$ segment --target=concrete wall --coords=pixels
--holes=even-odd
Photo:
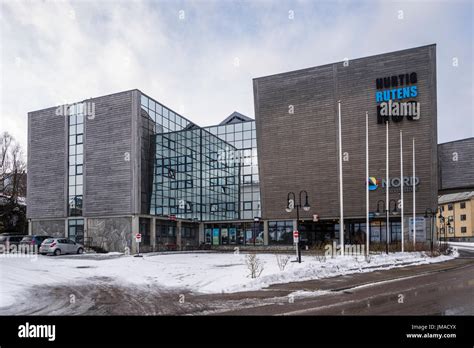
[[[310,212],[301,212],[302,218],[308,218],[317,213],[322,220],[339,216],[337,100],[342,100],[342,150],[348,154],[349,160],[343,163],[344,205],[346,217],[365,217],[365,112],[369,111],[369,136],[370,160],[369,175],[385,179],[385,124],[377,124],[375,95],[377,78],[413,72],[417,73],[419,94],[416,99],[421,105],[421,119],[416,121],[390,122],[390,177],[400,177],[399,133],[402,128],[404,135],[404,176],[411,176],[412,138],[416,137],[417,174],[421,180],[417,194],[417,211],[422,214],[427,207],[437,207],[437,156],[436,69],[435,45],[421,47],[349,61],[349,66],[344,66],[342,62],[255,79],[254,86],[256,125],[258,141],[259,165],[262,205],[262,217],[266,219],[289,218],[289,214],[285,212],[287,193],[308,190],[311,208]],[[375,211],[377,201],[386,197],[381,187],[371,193],[371,211]],[[411,193],[405,193],[405,211],[412,211]],[[390,198],[399,199],[401,193],[393,193]],[[294,114],[289,113],[290,107],[294,107]]]
[[[108,251],[124,252],[127,246],[131,251],[132,235],[132,221],[131,217],[113,217],[109,218],[87,218],[87,237],[92,238],[91,244],[101,247]]]
[[[31,234],[34,235],[49,235],[55,237],[66,237],[65,226],[65,220],[38,220],[36,221],[32,221]]]
[[[439,179],[439,191],[464,191],[474,189],[474,137],[441,144],[438,145]]]
[[[67,186],[67,148],[66,117],[56,114],[56,107],[46,109],[28,113],[28,154],[27,163],[28,167],[27,186],[27,217],[31,219],[40,218],[64,218],[67,214],[66,196]]]

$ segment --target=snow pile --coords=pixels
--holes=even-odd
[[[33,258],[17,257],[0,255],[0,307],[14,304],[17,297],[36,287],[64,285],[75,287],[90,282],[100,284],[106,282],[124,286],[131,285],[140,285],[155,286],[161,289],[185,289],[195,292],[209,293],[232,292],[261,289],[272,284],[325,278],[346,274],[368,272],[376,270],[446,261],[457,255],[429,257],[423,253],[396,253],[371,256],[369,263],[363,256],[355,257],[351,256],[328,258],[322,261],[313,256],[303,256],[303,263],[289,262],[283,271],[279,270],[275,254],[258,254],[258,258],[264,263],[264,270],[258,279],[251,279],[245,262],[246,254],[219,253],[152,254],[139,258],[123,255],[112,254],[108,256],[103,254],[89,254],[57,257],[39,256]],[[296,258],[292,254],[290,259]]]
[[[454,247],[458,249],[465,250],[473,250],[474,248],[474,243],[470,242],[448,242],[448,245]]]

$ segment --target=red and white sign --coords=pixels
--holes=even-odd
[[[141,241],[141,234],[139,233],[138,232],[135,236],[137,244],[138,243],[142,242]]]
[[[298,243],[299,239],[299,233],[296,229],[294,232],[293,230],[293,235],[294,243]]]

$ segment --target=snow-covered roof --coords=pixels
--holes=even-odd
[[[441,204],[453,202],[468,200],[474,197],[474,191],[468,191],[466,192],[454,193],[442,195],[438,197],[438,203]]]

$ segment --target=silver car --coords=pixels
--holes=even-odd
[[[84,246],[73,241],[73,240],[65,238],[49,238],[44,240],[40,247],[39,253],[44,255],[47,254],[51,254],[57,256],[63,254],[82,254],[84,251]]]

